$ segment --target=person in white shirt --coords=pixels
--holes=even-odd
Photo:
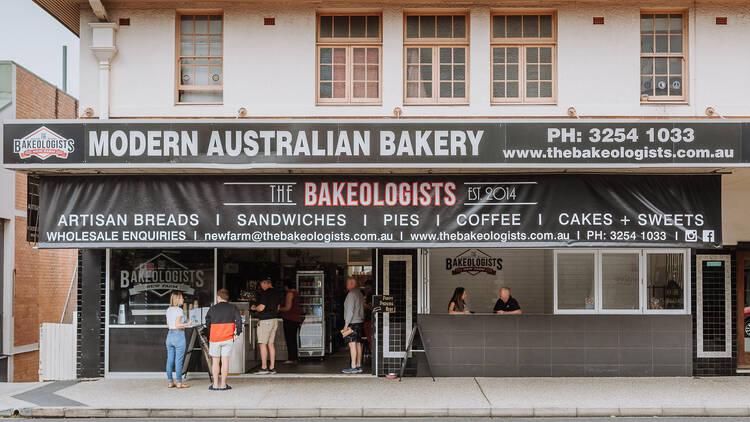
[[[189,385],[182,383],[182,369],[186,345],[186,341],[184,332],[184,328],[193,324],[193,320],[183,323],[185,317],[182,307],[184,300],[182,293],[178,291],[173,291],[170,297],[170,306],[166,311],[166,315],[168,330],[166,341],[167,353],[166,371],[169,383],[167,388],[189,388]],[[172,373],[173,369],[176,377],[177,383],[175,384]]]

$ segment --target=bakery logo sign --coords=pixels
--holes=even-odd
[[[53,156],[63,159],[67,159],[70,154],[75,150],[75,141],[72,139],[68,139],[43,126],[22,138],[13,140],[13,154],[19,154],[21,159],[27,159],[31,157],[36,157],[43,160]]]
[[[502,270],[502,258],[492,256],[479,249],[469,249],[452,258],[446,258],[446,270],[451,272],[452,275],[458,275],[464,273],[474,276],[483,273],[491,275],[496,275],[498,271]]]
[[[192,270],[167,255],[161,253],[147,261],[139,264],[133,270],[120,270],[120,287],[129,290],[130,296],[146,292],[150,292],[160,297],[164,297],[174,291],[179,291],[192,296],[196,287],[200,288],[205,284],[205,270]]]

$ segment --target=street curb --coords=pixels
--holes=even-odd
[[[172,409],[166,408],[142,409],[126,408],[53,407],[39,407],[1,410],[0,415],[11,415],[17,410],[22,417],[33,418],[154,418],[177,419],[200,418],[362,418],[433,417],[455,418],[460,419],[470,417],[517,417],[521,418],[542,417],[657,417],[661,416],[682,417],[735,417],[750,416],[750,407],[690,407],[669,406],[665,407],[599,408],[554,407],[484,408],[302,408],[197,408],[193,409],[177,408]]]

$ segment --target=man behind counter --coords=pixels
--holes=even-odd
[[[506,315],[513,314],[523,314],[519,304],[516,299],[511,296],[511,292],[509,287],[502,287],[499,292],[499,298],[494,306],[493,313]]]

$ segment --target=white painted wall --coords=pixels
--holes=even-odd
[[[239,107],[246,107],[250,117],[357,116],[391,116],[395,106],[401,106],[405,117],[430,116],[565,116],[567,108],[573,105],[581,116],[702,116],[709,105],[725,116],[750,115],[750,85],[746,71],[750,66],[750,4],[698,6],[689,8],[689,103],[681,105],[641,105],[639,95],[639,4],[625,1],[614,5],[567,3],[555,8],[558,14],[558,105],[511,105],[491,106],[489,98],[490,74],[490,7],[474,7],[470,11],[470,106],[402,106],[403,47],[403,8],[390,6],[383,7],[383,106],[315,106],[315,7],[311,5],[290,6],[282,4],[238,5],[225,7],[224,81],[224,105],[174,105],[175,49],[175,9],[109,9],[112,21],[129,16],[131,25],[120,28],[117,35],[118,54],[112,62],[111,117],[157,116],[162,117],[206,116],[210,117],[235,116]],[[97,108],[97,64],[89,49],[92,30],[87,25],[96,19],[84,8],[81,21],[80,109]],[[728,26],[715,26],[715,16],[729,16]],[[263,17],[276,17],[276,26],[263,26]],[[593,16],[604,16],[606,25],[592,25]]]

